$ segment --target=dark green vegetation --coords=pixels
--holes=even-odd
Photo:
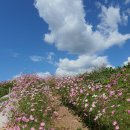
[[[9,88],[11,90],[14,85],[14,83],[12,82],[2,82],[4,83],[0,83],[0,98],[8,94],[9,92]]]

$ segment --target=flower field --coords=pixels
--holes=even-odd
[[[108,69],[104,70],[101,72],[95,72],[89,75],[81,75],[80,77],[72,78],[57,79],[57,83],[56,88],[58,92],[62,97],[63,102],[74,109],[78,115],[79,114],[87,123],[87,125],[93,129],[98,130],[96,129],[111,130],[130,130],[130,69],[126,67],[127,68],[119,68],[116,70],[112,69]]]
[[[54,117],[58,115],[52,101],[53,97],[58,96],[63,104],[75,112],[75,114],[79,115],[84,123],[88,126],[90,130],[130,130],[130,66],[125,66],[125,67],[113,69],[111,68],[102,69],[102,70],[95,71],[90,74],[85,73],[76,77],[51,77],[44,79],[40,78],[35,75],[24,75],[12,81],[0,84],[0,91],[1,97],[8,94],[8,89],[6,92],[4,88],[11,88],[10,98],[1,105],[0,110],[2,110],[5,105],[9,104],[9,122],[5,129],[10,130],[21,130],[19,129],[28,130],[43,130],[49,128],[53,130],[53,122],[55,119]],[[2,94],[3,89],[4,93]]]

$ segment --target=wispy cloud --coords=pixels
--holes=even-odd
[[[130,8],[126,9],[125,13],[129,14],[127,15],[130,16]]]
[[[30,59],[34,62],[39,62],[44,61],[45,58],[44,57],[35,55],[36,56],[30,56]]]
[[[130,0],[125,0],[125,4],[129,4],[130,2]]]
[[[43,62],[41,61],[48,62],[49,64],[53,64],[54,63],[54,59],[55,53],[53,52],[47,52],[45,56],[34,55],[29,57],[31,61],[36,62]]]
[[[53,64],[54,63],[54,59],[55,53],[54,52],[50,52],[47,54],[47,58],[46,58],[48,63]]]
[[[49,72],[39,72],[35,74],[41,78],[46,78],[51,76],[51,73]]]
[[[15,52],[11,55],[15,58],[17,58],[20,54],[16,52]]]

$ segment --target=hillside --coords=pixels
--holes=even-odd
[[[95,71],[89,74],[85,73],[76,77],[64,77],[60,78],[56,77],[51,77],[44,79],[40,78],[35,75],[24,75],[18,78],[11,81],[0,83],[0,97],[2,97],[0,100],[0,110],[2,114],[1,117],[7,117],[5,124],[0,121],[0,124],[4,125],[3,129],[12,130],[38,130],[38,129],[42,130],[46,129],[51,128],[51,130],[55,129],[68,128],[72,130],[120,130],[130,130],[130,69],[129,64],[128,66],[116,68],[117,69],[110,68],[106,68]],[[12,92],[9,95],[9,90]],[[6,116],[2,115],[5,114]]]

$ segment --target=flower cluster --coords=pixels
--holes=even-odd
[[[35,75],[24,75],[14,80],[15,84],[12,89],[11,91],[9,100],[5,103],[2,105],[7,105],[7,103],[9,107],[10,119],[10,124],[5,128],[8,130],[23,130],[21,129],[28,130],[45,130],[45,128],[51,128],[51,120],[53,113],[54,110],[51,109],[51,102],[49,99],[49,95],[51,96],[49,91],[45,89],[46,87],[45,80],[40,78]],[[50,108],[49,110],[47,109]]]
[[[74,107],[77,113],[81,114],[87,117],[92,122],[98,123],[100,128],[100,123],[101,124],[103,124],[101,126],[105,126],[110,128],[111,129],[120,130],[118,129],[125,130],[123,129],[128,130],[129,127],[130,129],[130,121],[129,123],[130,117],[130,81],[130,73],[129,75],[130,69],[128,68],[122,68],[115,70],[114,69],[114,73],[115,74],[111,73],[108,75],[106,73],[102,75],[105,76],[102,78],[100,82],[98,81],[99,82],[95,81],[99,78],[97,74],[96,80],[94,80],[95,73],[88,75],[84,75],[77,77],[73,78],[75,77],[57,78],[56,81],[56,88],[58,91],[59,95],[61,95],[62,99],[62,101],[70,106]],[[106,74],[108,77],[105,77]],[[102,72],[98,73],[102,74]]]
[[[89,127],[92,127],[92,129],[96,129],[98,127],[103,129],[118,130],[129,130],[130,126],[130,68],[126,67],[121,68],[101,70],[90,74],[85,74],[75,77],[52,77],[44,79],[40,78],[35,75],[24,75],[12,81],[13,83],[13,87],[9,96],[9,100],[3,103],[1,109],[5,106],[8,106],[9,108],[11,119],[11,124],[8,124],[12,127],[7,127],[7,130],[22,130],[20,129],[28,130],[44,130],[47,128],[51,128],[51,122],[54,116],[56,118],[59,116],[57,112],[54,108],[51,102],[53,98],[53,94],[58,95],[56,96],[61,97],[61,101],[65,104],[72,108],[76,113],[80,115]]]

